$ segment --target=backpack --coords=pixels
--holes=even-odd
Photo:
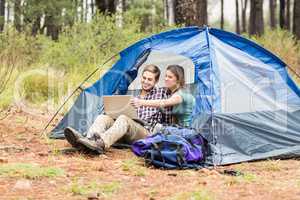
[[[147,137],[147,138],[138,140],[132,144],[131,148],[135,155],[145,158],[146,164],[161,168],[170,169],[182,169],[197,168],[201,168],[201,164],[203,164],[205,159],[205,155],[206,143],[203,137],[193,129],[168,126],[169,127],[164,127],[162,131],[153,135]]]

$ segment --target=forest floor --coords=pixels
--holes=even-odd
[[[163,170],[146,167],[143,160],[139,159],[128,149],[112,149],[104,155],[96,156],[88,156],[76,152],[71,154],[62,153],[61,149],[70,147],[65,140],[50,140],[43,136],[42,131],[50,116],[46,114],[42,115],[32,115],[12,109],[5,118],[0,120],[0,199],[37,199],[41,200],[48,199],[115,199],[136,200],[176,199],[180,200],[191,199],[201,199],[205,200],[216,199],[228,200],[241,199],[257,200],[262,199],[280,200],[285,199],[300,199],[300,160],[293,159],[287,160],[271,160],[239,164],[208,169],[194,170]],[[232,169],[240,171],[244,175],[236,176],[226,175],[222,173],[226,169]]]

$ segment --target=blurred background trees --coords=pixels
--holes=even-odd
[[[235,23],[234,27],[229,29],[239,34],[247,32],[251,35],[263,35],[265,26],[273,28],[279,27],[293,32],[298,39],[299,37],[298,29],[300,22],[298,19],[299,11],[299,2],[295,0],[271,0],[267,1],[259,0],[231,0],[229,1],[219,0],[119,0],[0,0],[0,31],[2,31],[12,23],[17,31],[23,31],[30,26],[32,35],[43,34],[50,36],[53,40],[57,40],[64,26],[71,26],[75,23],[82,22],[89,23],[97,13],[110,16],[116,16],[115,22],[117,27],[122,27],[124,16],[130,14],[142,22],[141,27],[142,31],[152,30],[153,26],[172,26],[176,25],[185,26],[201,26],[206,25],[215,26],[215,23],[209,19],[209,15],[219,13],[220,17],[219,22],[219,28],[224,29],[226,23],[226,19],[230,21],[235,18]],[[233,17],[224,16],[224,4],[228,11],[228,5],[236,13]],[[216,9],[217,5],[221,8]]]
[[[249,37],[281,57],[293,70],[300,74],[300,45],[298,41],[300,37],[300,0],[295,0],[0,0],[0,109],[10,104],[13,97],[13,83],[23,71],[34,69],[41,69],[54,72],[53,81],[49,82],[49,78],[40,74],[27,77],[24,85],[26,101],[48,100],[50,96],[58,97],[59,90],[50,88],[56,88],[61,86],[56,84],[63,84],[63,94],[68,93],[69,87],[74,87],[105,60],[138,40],[153,34],[178,27],[189,26],[206,26],[219,28]],[[102,68],[104,69],[111,66],[116,58]],[[3,90],[5,85],[12,89]],[[91,82],[97,80],[101,72]]]

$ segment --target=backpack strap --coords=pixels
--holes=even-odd
[[[184,167],[182,166],[187,166],[187,162],[184,156],[183,149],[182,151],[181,145],[178,145],[176,151],[176,156],[177,162],[179,166],[178,168],[181,169]]]
[[[155,152],[157,152],[159,156],[163,163],[163,168],[166,168],[166,162],[161,152],[161,148],[159,144],[157,143],[152,143],[151,145],[150,156],[150,160],[149,158],[147,159],[146,160],[147,164],[149,164],[154,163],[152,162],[156,159],[153,157],[158,155],[155,155]]]

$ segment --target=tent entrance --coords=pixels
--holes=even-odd
[[[151,51],[146,60],[139,68],[138,66],[138,72],[137,76],[131,83],[128,88],[129,91],[137,90],[141,89],[141,85],[140,83],[142,72],[146,65],[153,64],[159,67],[161,71],[159,82],[157,83],[157,87],[164,87],[164,79],[167,66],[172,65],[174,64],[183,66],[185,71],[185,78],[186,84],[190,84],[194,83],[195,77],[195,67],[191,59],[177,54],[167,52]]]

